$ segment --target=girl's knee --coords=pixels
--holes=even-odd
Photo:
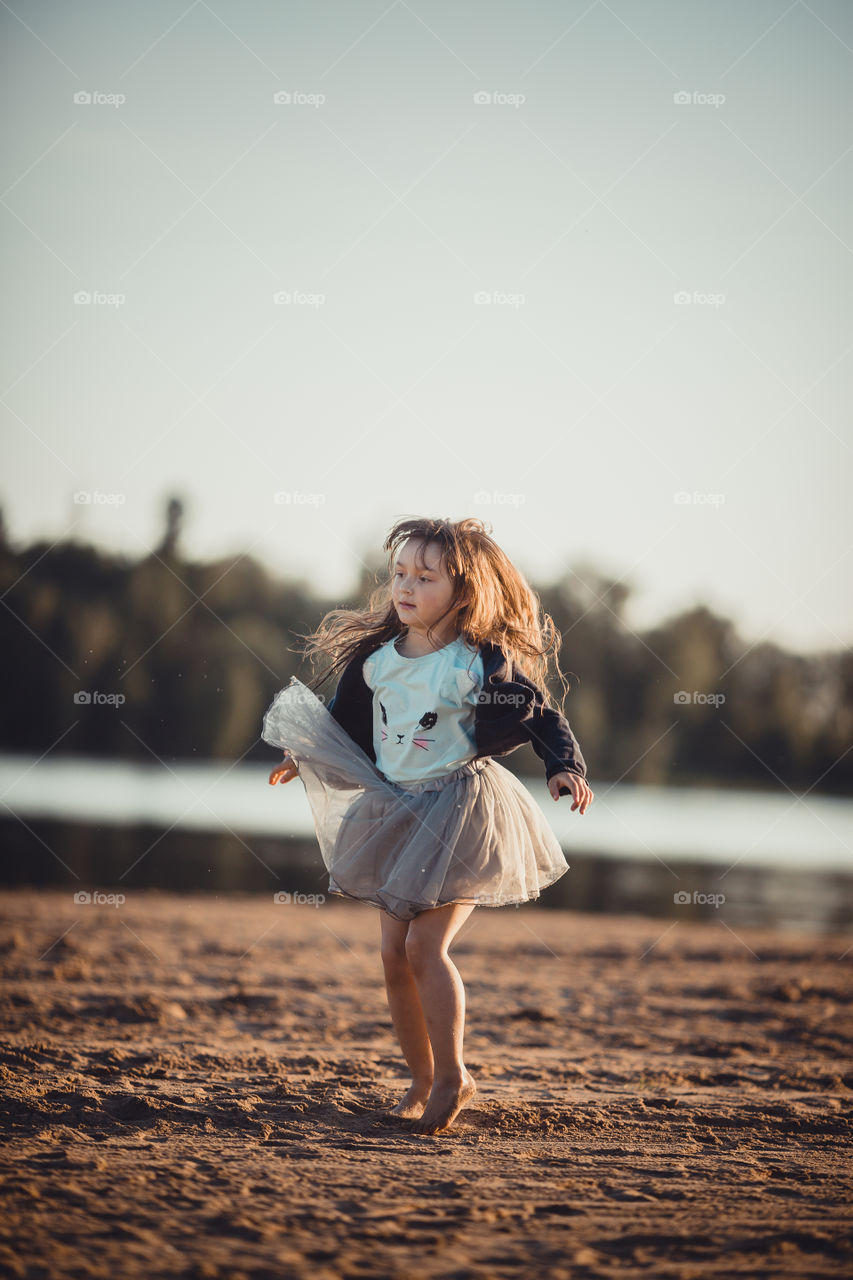
[[[442,949],[437,938],[415,928],[411,927],[407,936],[405,944],[407,960],[413,972],[419,972],[442,958]]]
[[[408,922],[402,922],[382,912],[380,951],[382,962],[385,968],[386,974],[396,973],[407,966],[406,951],[406,937],[409,926]]]
[[[407,949],[405,939],[395,940],[383,940],[380,950],[381,958],[386,975],[393,976],[405,971],[408,967]]]

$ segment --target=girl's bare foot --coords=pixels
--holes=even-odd
[[[420,1119],[415,1121],[412,1127],[417,1133],[433,1134],[449,1128],[458,1113],[473,1097],[476,1091],[476,1085],[473,1078],[465,1068],[461,1074],[445,1080],[435,1080],[425,1109]]]
[[[405,1119],[415,1119],[420,1118],[430,1094],[432,1081],[421,1082],[413,1081],[412,1085],[398,1104],[391,1109],[390,1113]]]

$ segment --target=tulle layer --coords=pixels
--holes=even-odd
[[[471,760],[445,776],[401,786],[387,779],[307,687],[295,677],[276,697],[263,719],[263,740],[291,753],[308,797],[321,854],[329,874],[329,892],[373,904],[401,920],[409,920],[423,910],[455,902],[497,907],[531,901],[570,868],[542,811],[522,783],[512,773],[490,757]]]

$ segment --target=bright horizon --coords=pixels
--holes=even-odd
[[[389,526],[405,515],[480,516],[521,571],[539,587],[585,565],[629,584],[628,624],[639,630],[700,603],[729,618],[749,642],[762,637],[803,653],[852,643],[850,494],[853,10],[836,0],[784,3],[551,3],[322,5],[157,3],[142,7],[52,3],[2,8],[7,128],[0,209],[7,245],[3,363],[4,470],[0,499],[12,544],[74,536],[127,556],[144,556],[161,535],[167,497],[186,499],[184,554],[204,560],[248,551],[278,577],[305,578],[326,596],[351,592],[366,555],[378,557]]]

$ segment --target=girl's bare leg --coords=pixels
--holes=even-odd
[[[391,1110],[393,1114],[409,1119],[416,1119],[421,1115],[430,1093],[434,1077],[433,1054],[418,990],[406,953],[406,938],[411,922],[398,920],[383,910],[381,914],[381,952],[385,975],[386,992],[393,1025],[404,1056],[412,1074],[412,1084],[400,1102]]]
[[[462,1062],[465,1009],[465,992],[460,974],[447,953],[447,949],[458,930],[474,909],[473,905],[449,904],[419,913],[409,924],[405,939],[406,954],[416,983],[434,1061],[434,1078],[425,1109],[413,1127],[420,1133],[435,1133],[450,1126],[456,1115],[475,1093],[476,1084]]]

